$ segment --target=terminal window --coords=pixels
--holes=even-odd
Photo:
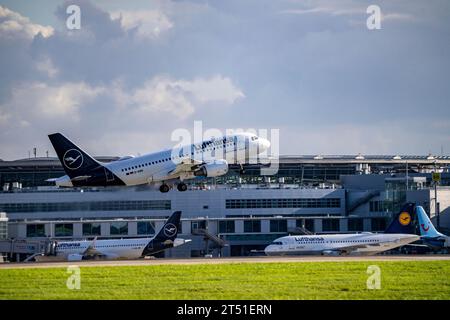
[[[73,224],[55,224],[55,236],[58,237],[69,236],[73,236]]]
[[[371,227],[372,231],[384,231],[386,228],[386,219],[384,218],[372,218],[371,221]]]
[[[363,219],[355,218],[351,218],[353,219],[348,219],[348,231],[362,231],[364,230],[363,223]]]
[[[43,224],[28,224],[27,227],[27,237],[45,237],[45,225]]]
[[[270,232],[287,232],[287,220],[270,220]]]
[[[112,222],[110,226],[110,234],[113,235],[127,235],[128,233],[128,223],[126,222]]]
[[[311,232],[314,232],[315,229],[314,224],[314,219],[305,219],[305,224],[304,222],[305,229]],[[298,223],[298,220],[297,221]],[[298,227],[298,224],[297,225]]]
[[[198,221],[192,221],[191,224],[191,230],[204,229],[206,229],[206,221],[202,220]]]
[[[4,239],[8,238],[8,230],[7,226],[8,228],[7,222],[0,222],[0,239]]]
[[[261,221],[259,220],[244,220],[244,232],[247,233],[261,232]]]
[[[322,222],[322,231],[339,231],[339,220],[337,219],[323,219]]]
[[[140,235],[153,235],[155,232],[155,227],[154,222],[146,221],[140,221],[138,222],[137,223],[137,234]]]
[[[219,221],[219,233],[234,233],[235,231],[235,221],[233,220],[226,220],[224,221]]]
[[[101,227],[100,223],[83,223],[83,236],[97,236],[101,235]]]

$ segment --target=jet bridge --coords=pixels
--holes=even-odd
[[[200,228],[196,228],[198,229],[193,229],[191,233],[194,235],[203,236],[203,238],[205,242],[205,252],[209,253],[211,251],[209,250],[219,249],[219,251],[224,247],[228,245],[225,241],[216,235],[212,233],[211,233],[206,229]],[[214,245],[213,246],[209,246],[209,241],[212,241]]]

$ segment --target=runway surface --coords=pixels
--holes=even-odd
[[[124,266],[141,266],[164,265],[184,265],[207,264],[242,263],[296,263],[319,262],[347,262],[370,261],[428,261],[445,260],[450,261],[450,255],[381,255],[379,256],[339,256],[335,257],[327,256],[306,256],[284,257],[238,257],[216,258],[163,259],[118,260],[108,261],[82,261],[60,262],[39,262],[17,263],[0,263],[0,269],[27,268],[64,268],[71,265],[76,265],[82,267],[93,267]]]

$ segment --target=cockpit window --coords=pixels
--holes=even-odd
[[[284,244],[280,241],[275,241],[271,244],[276,245],[281,245]]]

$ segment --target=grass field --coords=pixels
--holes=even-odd
[[[70,275],[65,268],[0,269],[0,299],[450,299],[450,261],[397,261],[389,262],[374,261],[370,262],[316,262],[294,263],[250,263],[140,266],[98,267],[81,267],[81,288],[77,290],[69,290],[66,286],[67,279]],[[381,270],[381,290],[368,290],[366,283],[368,277],[367,266],[376,264]]]

